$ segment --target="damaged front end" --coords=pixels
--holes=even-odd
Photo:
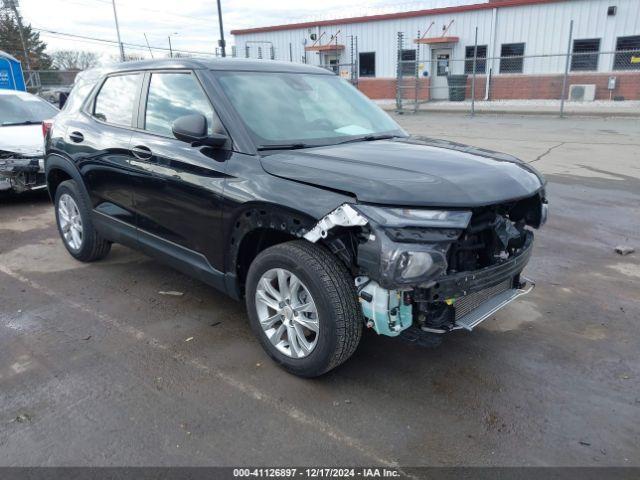
[[[351,227],[353,251],[349,257],[364,316],[368,326],[380,334],[397,336],[411,328],[414,333],[440,334],[459,329],[470,330],[516,298],[531,291],[535,284],[521,275],[531,255],[533,240],[532,228],[538,228],[546,222],[547,204],[542,192],[529,198],[485,207],[461,210],[441,210],[390,208],[358,204],[342,206],[319,222],[305,237],[311,241],[335,237],[340,246],[349,244],[344,240],[346,227]],[[333,251],[342,251],[329,243]]]
[[[25,191],[38,189],[46,187],[44,168],[44,163],[42,154],[36,155],[28,155],[7,151],[0,150],[0,192],[5,191],[12,191],[17,193],[21,193]]]

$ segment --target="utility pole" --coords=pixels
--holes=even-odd
[[[152,59],[154,59],[154,56],[149,44],[148,39],[146,33],[147,32],[143,32],[144,34],[145,40],[150,53]]]
[[[113,11],[114,15],[116,30],[120,53],[120,58],[123,63],[125,60],[125,54],[123,45],[121,39],[118,20],[116,8],[115,0],[112,0]]]
[[[221,0],[217,0],[218,15],[219,23],[220,36],[219,45],[221,49],[221,55],[222,57],[226,57],[226,51],[225,46],[226,46],[224,37],[223,24],[221,5]]]
[[[17,8],[16,0],[5,0],[4,3],[5,7],[9,8],[13,13],[15,18],[18,25],[20,38],[21,42],[27,70],[28,71],[31,76],[31,69],[30,65],[29,54],[26,43],[24,37],[22,21],[21,17]]]
[[[174,32],[168,35],[168,39],[170,54],[170,58],[173,58],[173,53],[171,40],[171,36],[174,35],[178,35],[178,32]]]
[[[561,98],[560,109],[560,118],[564,118],[564,111],[565,95],[568,75],[571,58],[571,54],[573,27],[574,23],[571,19],[569,29],[569,35],[565,66],[565,69],[563,78]]]

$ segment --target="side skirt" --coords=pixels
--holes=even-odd
[[[129,247],[140,251],[170,266],[183,273],[199,280],[237,299],[237,294],[227,287],[235,284],[235,275],[218,271],[210,264],[204,255],[144,231],[137,229],[131,225],[94,210],[92,220],[97,230],[106,238],[116,243],[120,243]]]

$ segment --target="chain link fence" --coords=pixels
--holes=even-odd
[[[547,113],[555,111],[561,115],[590,110],[625,109],[638,111],[640,107],[640,37],[619,38],[615,51],[600,51],[600,39],[570,39],[564,52],[528,54],[524,43],[501,44],[498,55],[490,55],[487,45],[475,44],[464,48],[464,58],[453,57],[454,46],[443,44],[423,45],[421,35],[409,39],[399,32],[397,48],[396,108],[398,112],[415,112],[421,109],[467,111],[471,114],[482,111],[490,112],[521,111]]]
[[[232,47],[232,57],[238,57],[250,59],[273,60],[316,65],[332,72],[357,86],[359,77],[358,50],[358,36],[349,35],[344,38],[333,37],[330,42],[323,46],[323,50],[319,51],[308,45],[289,43],[287,48],[276,48],[271,41],[245,41],[243,48]],[[319,62],[315,62],[315,56],[319,56]]]
[[[26,86],[28,91],[40,96],[51,103],[59,105],[61,97],[65,97],[69,93],[80,70],[35,70],[24,72]]]

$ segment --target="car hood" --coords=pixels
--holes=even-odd
[[[0,127],[0,152],[9,152],[18,154],[24,156],[39,156],[43,155],[44,149],[44,143],[41,124],[35,125],[5,126]]]
[[[409,206],[472,207],[488,205],[531,196],[544,187],[544,180],[536,170],[512,156],[451,142],[420,137],[413,137],[407,139],[367,141],[278,153],[262,157],[263,168],[272,175],[354,195],[359,202]]]

